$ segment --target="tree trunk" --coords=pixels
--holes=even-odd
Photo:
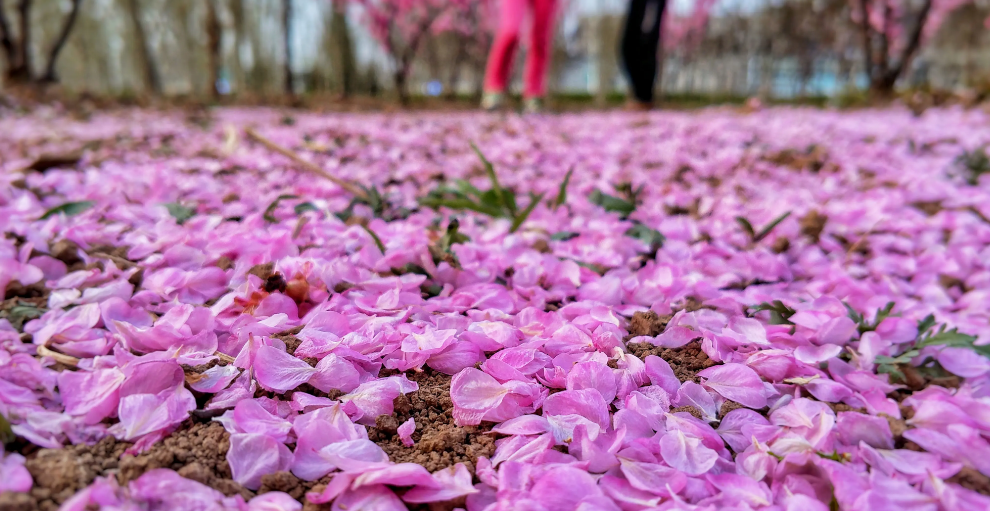
[[[460,81],[462,68],[468,57],[467,44],[462,41],[457,41],[458,47],[455,56],[454,61],[451,66],[451,70],[448,76],[448,89],[446,95],[447,99],[451,100],[455,100],[457,96],[457,86]]]
[[[892,96],[897,81],[908,67],[913,58],[920,48],[923,30],[932,7],[932,0],[926,0],[918,14],[918,21],[910,33],[906,44],[896,64],[879,69],[871,78],[871,92],[882,98],[887,98]],[[886,36],[884,36],[884,47],[886,48]]]
[[[55,70],[58,57],[65,44],[67,41],[77,19],[80,5],[83,0],[72,0],[72,8],[50,53],[45,73],[42,79],[43,82],[50,83],[58,82]]]
[[[8,75],[11,81],[18,81],[22,82],[31,80],[31,69],[30,46],[31,37],[30,24],[30,13],[32,4],[31,0],[21,0],[18,6],[20,31],[20,41],[17,47],[17,59],[8,70]]]
[[[3,8],[2,0],[0,2],[0,46],[2,46],[7,63],[8,69],[14,67],[16,59],[16,53],[12,38],[11,37],[11,29],[9,21]]]
[[[872,87],[874,76],[874,67],[872,45],[872,30],[869,24],[869,13],[868,4],[869,0],[859,0],[859,4],[861,20],[860,25],[864,57],[864,70]]]
[[[399,65],[393,76],[395,88],[401,105],[404,106],[408,106],[410,102],[410,97],[407,88],[408,77],[407,74],[407,67],[404,63]]]
[[[284,0],[283,17],[283,23],[285,43],[285,66],[284,70],[285,76],[285,92],[290,96],[294,95],[293,80],[291,43],[292,7],[292,0]]]
[[[134,24],[135,32],[142,51],[145,78],[148,86],[154,94],[160,94],[162,90],[161,78],[154,57],[150,42],[148,40],[144,25],[141,20],[140,11],[139,0],[130,0],[129,4],[131,17]]]
[[[206,26],[206,30],[208,38],[208,47],[209,85],[212,96],[219,96],[219,90],[217,86],[219,79],[219,74],[221,55],[221,29],[214,0],[206,0],[207,15]]]
[[[336,60],[339,65],[339,70],[341,77],[343,97],[348,97],[354,93],[357,83],[357,66],[354,58],[353,47],[342,1],[334,0],[331,28],[332,35],[337,42],[336,46],[340,49]]]

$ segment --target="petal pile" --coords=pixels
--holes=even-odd
[[[399,509],[432,503],[469,510],[593,511],[756,509],[779,510],[982,510],[990,508],[990,175],[969,157],[990,145],[989,115],[978,110],[930,110],[922,117],[896,107],[855,113],[778,107],[745,115],[725,110],[637,115],[613,113],[501,118],[478,114],[325,115],[258,109],[214,109],[205,125],[176,111],[127,110],[98,113],[83,121],[58,108],[0,115],[0,291],[0,504],[15,494],[51,500],[63,509],[201,509],[271,511],[326,504],[335,509]],[[212,488],[182,461],[117,470],[114,460],[55,497],[39,462],[53,450],[116,445],[123,465],[204,424],[222,430],[225,486]],[[491,454],[448,463],[439,451],[471,433],[493,438]],[[35,157],[82,150],[77,164],[31,171]],[[310,173],[268,147],[282,145],[335,176],[335,181]],[[414,418],[409,411],[425,394],[442,405]],[[258,125],[269,145],[239,136],[237,126]],[[445,382],[439,399],[423,377]],[[443,438],[433,422],[450,416]],[[274,480],[293,480],[297,487],[275,488]]]

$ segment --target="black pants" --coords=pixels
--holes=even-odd
[[[624,65],[631,84],[633,94],[638,101],[648,103],[653,101],[653,92],[658,66],[658,57],[657,53],[661,34],[661,26],[666,0],[630,0],[621,47],[621,53]]]

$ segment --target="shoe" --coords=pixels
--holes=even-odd
[[[543,99],[538,97],[525,98],[524,108],[523,110],[525,114],[538,114],[544,112],[544,108]]]
[[[637,100],[629,100],[625,105],[624,110],[632,112],[645,112],[649,111],[653,108],[653,104],[649,102],[645,102]]]
[[[486,92],[483,96],[481,104],[481,108],[486,111],[490,112],[498,110],[502,108],[504,101],[503,94],[496,92]]]

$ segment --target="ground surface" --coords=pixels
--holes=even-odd
[[[0,117],[0,229],[0,402],[5,452],[0,468],[0,509],[310,509],[627,510],[650,509],[923,510],[988,509],[990,500],[990,213],[990,116],[979,111],[930,110],[920,117],[899,109],[839,113],[809,109],[524,117],[473,114],[317,114],[255,109],[228,109],[188,113],[134,110],[84,114],[38,109]],[[277,145],[317,165],[315,171],[276,153]],[[494,184],[471,142],[491,161],[499,182]]]

